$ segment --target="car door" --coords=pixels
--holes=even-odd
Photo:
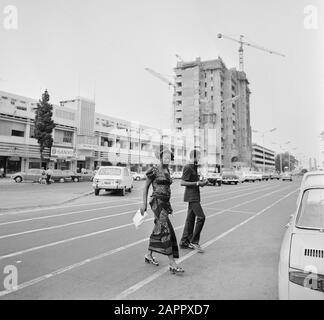
[[[38,181],[41,176],[42,170],[40,169],[30,169],[29,171],[28,169],[24,178],[27,181]]]

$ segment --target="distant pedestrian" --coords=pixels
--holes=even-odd
[[[176,236],[172,225],[169,216],[173,211],[170,204],[171,190],[170,186],[172,183],[168,166],[171,160],[172,154],[167,148],[160,153],[160,158],[161,164],[148,170],[146,174],[147,178],[143,194],[143,205],[141,208],[142,215],[147,209],[147,203],[148,191],[151,184],[153,188],[153,192],[149,203],[154,214],[154,228],[150,238],[148,252],[145,256],[145,262],[150,263],[157,266],[159,263],[155,257],[153,257],[152,252],[156,252],[169,257],[169,269],[171,273],[176,274],[185,272],[182,268],[177,265],[174,258],[179,258],[179,251]]]
[[[4,178],[5,176],[4,172],[4,168],[2,166],[0,169],[0,177]]]
[[[202,253],[204,250],[199,246],[200,235],[204,225],[205,219],[205,215],[201,206],[200,201],[200,192],[199,188],[204,186],[208,184],[207,180],[203,181],[199,181],[199,178],[197,170],[200,157],[200,151],[195,149],[190,152],[190,163],[184,167],[182,177],[181,186],[185,186],[184,201],[188,203],[188,209],[187,216],[182,237],[180,243],[180,248],[188,248],[196,250]]]
[[[53,174],[53,172],[51,168],[48,168],[45,173],[46,173],[46,184],[50,184],[51,182],[51,177]]]

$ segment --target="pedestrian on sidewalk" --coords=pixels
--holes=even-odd
[[[154,227],[149,242],[148,252],[145,256],[145,262],[158,266],[159,264],[158,260],[152,255],[154,251],[163,255],[167,255],[169,259],[169,269],[171,273],[176,274],[183,273],[184,271],[175,261],[175,259],[179,258],[179,251],[176,236],[168,215],[172,214],[173,210],[170,204],[171,190],[170,186],[172,182],[169,169],[169,164],[172,159],[173,155],[170,150],[164,149],[160,154],[160,158],[161,164],[153,167],[146,172],[147,177],[143,195],[143,203],[141,210],[142,216],[147,209],[147,203],[148,191],[151,184],[153,188],[153,192],[149,203],[154,214]]]
[[[0,177],[3,178],[5,177],[4,170],[4,169],[2,166],[0,169]]]
[[[196,250],[201,253],[205,251],[199,246],[200,235],[204,225],[205,221],[205,215],[201,206],[200,201],[200,187],[203,187],[208,184],[207,180],[203,181],[199,181],[199,177],[197,169],[200,158],[200,151],[195,149],[190,152],[190,163],[184,167],[182,177],[181,186],[185,186],[184,201],[188,203],[188,207],[187,216],[182,237],[180,243],[180,247],[184,249],[188,248]]]
[[[53,174],[53,172],[51,168],[50,167],[46,170],[45,174],[46,172],[46,184],[50,184],[51,183],[50,179],[51,181],[51,177]]]

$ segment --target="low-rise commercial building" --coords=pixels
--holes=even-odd
[[[174,150],[174,159],[170,168],[180,171],[187,161],[187,154],[185,140],[182,134],[175,134],[171,131],[164,131],[132,122],[101,114],[95,112],[95,102],[81,97],[71,100],[61,101],[59,105],[53,105],[53,118],[55,125],[53,132],[53,148],[44,150],[44,158],[51,168],[60,169],[80,170],[84,168],[92,171],[99,165],[109,165],[128,166],[133,170],[140,171],[147,170],[151,165],[159,163],[157,156],[162,146],[166,146]],[[0,168],[4,168],[6,174],[41,167],[40,160],[39,146],[34,136],[34,119],[38,100],[0,91]]]
[[[253,143],[252,146],[252,166],[259,171],[270,172],[276,171],[275,170],[275,151],[266,148],[260,145]]]

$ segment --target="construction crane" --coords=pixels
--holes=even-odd
[[[174,88],[176,88],[175,84],[166,78],[161,74],[149,68],[145,68],[145,70],[154,76],[161,80],[169,85],[169,87],[172,86]]]
[[[267,52],[271,54],[275,54],[280,56],[285,57],[285,55],[280,53],[257,45],[251,44],[247,42],[243,41],[244,36],[242,35],[240,35],[240,39],[238,40],[229,36],[224,35],[219,33],[217,36],[218,38],[222,38],[236,42],[240,44],[239,50],[239,67],[240,71],[244,71],[243,51],[243,46],[253,47],[254,48]]]
[[[176,58],[181,62],[185,62],[184,61],[180,55],[176,54],[175,53]]]

